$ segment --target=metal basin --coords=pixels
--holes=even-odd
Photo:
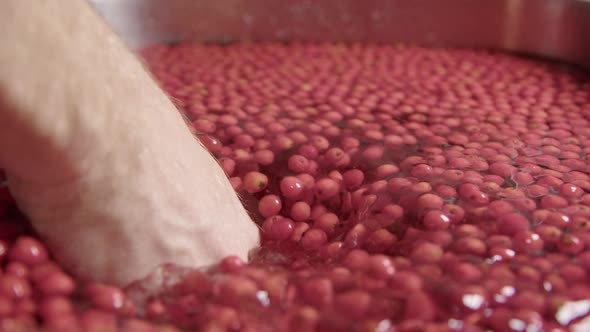
[[[189,40],[193,41],[223,43],[237,41],[294,41],[339,42],[406,43],[439,46],[464,46],[500,49],[555,59],[590,67],[590,0],[363,0],[287,0],[283,1],[257,0],[90,0],[98,11],[125,40],[131,46],[137,48],[148,44]]]

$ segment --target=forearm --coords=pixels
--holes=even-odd
[[[40,184],[60,183],[85,173],[98,161],[105,162],[118,159],[115,154],[125,155],[132,154],[150,138],[141,133],[156,132],[159,126],[183,127],[182,120],[166,97],[151,80],[148,74],[140,68],[141,64],[128,51],[122,43],[97,16],[86,2],[81,0],[42,1],[26,0],[8,0],[0,2],[0,39],[5,42],[0,51],[0,164],[15,177]],[[137,131],[133,129],[139,126],[148,130]]]
[[[37,232],[46,242],[53,255],[66,269],[82,279],[91,279],[123,285],[143,276],[160,264],[169,263],[192,266],[213,264],[227,254],[237,254],[246,259],[247,252],[258,243],[258,230],[251,222],[222,170],[207,151],[192,137],[179,113],[135,57],[95,14],[84,0],[2,0],[0,4],[0,39],[5,43],[0,50],[0,167],[6,168],[11,192]]]

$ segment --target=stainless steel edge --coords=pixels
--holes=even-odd
[[[131,47],[140,47],[148,44],[186,40],[202,42],[257,41],[370,42],[385,43],[413,43],[425,45],[485,47],[519,52],[563,60],[590,68],[590,0],[309,0],[90,0],[97,10],[126,41]]]

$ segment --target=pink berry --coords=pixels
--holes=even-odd
[[[439,210],[431,210],[424,215],[423,222],[424,226],[429,230],[443,230],[448,228],[451,223],[450,219],[443,211]]]
[[[542,208],[547,209],[555,209],[564,208],[568,206],[568,203],[566,199],[562,197],[555,195],[547,195],[543,197],[542,196],[540,204]]]
[[[306,190],[310,190],[314,188],[315,184],[315,179],[312,175],[305,173],[300,173],[302,174],[297,174],[296,177],[301,180]]]
[[[125,296],[121,290],[115,287],[103,284],[96,283],[92,283],[85,288],[85,292],[88,296],[92,304],[98,308],[108,311],[115,312],[122,310],[125,304],[126,299]]]
[[[421,195],[417,200],[416,204],[418,209],[441,209],[444,203],[443,199],[439,196],[432,194],[428,193],[428,194]]]
[[[360,170],[356,169],[352,169],[343,173],[343,181],[346,188],[346,189],[350,190],[354,190],[356,189],[363,183],[364,179],[364,173]]]
[[[512,177],[513,181],[520,185],[527,185],[531,184],[535,181],[534,180],[533,176],[528,173],[522,172],[516,172],[516,173],[512,175]]]
[[[435,193],[444,199],[451,199],[456,197],[457,196],[457,192],[454,187],[447,185],[437,185],[435,189]]]
[[[310,218],[311,212],[311,208],[308,203],[299,201],[293,204],[291,208],[290,216],[293,220],[298,221],[304,221]]]
[[[481,240],[476,238],[470,237],[464,237],[457,240],[453,244],[453,250],[458,253],[475,256],[481,256],[485,255],[487,251],[487,247],[485,243]]]
[[[24,263],[30,266],[37,265],[44,262],[48,259],[48,254],[46,249],[42,243],[35,239],[27,236],[23,236],[18,238],[8,254],[10,259]]]
[[[428,180],[433,175],[433,171],[432,167],[426,164],[418,164],[413,167],[411,171],[411,175],[419,179],[424,180]]]
[[[47,275],[44,279],[37,282],[36,287],[39,291],[45,295],[62,296],[67,296],[71,294],[75,289],[76,285],[73,279],[69,276],[64,273],[60,272],[52,272]]]
[[[266,237],[273,240],[284,240],[289,238],[292,234],[295,226],[292,220],[285,218],[279,218],[271,217],[266,219],[262,226]]]
[[[340,189],[340,185],[332,179],[328,178],[324,178],[316,181],[315,192],[316,196],[319,200],[323,201],[331,198],[338,194]]]
[[[218,161],[220,165],[228,177],[231,177],[235,169],[235,162],[233,159],[226,157],[222,158],[221,157]]]
[[[247,192],[251,193],[255,193],[259,192],[263,190],[267,187],[268,183],[268,178],[265,174],[258,172],[254,171],[246,174],[243,179],[243,187]]]
[[[231,177],[229,180],[229,181],[231,185],[234,190],[239,192],[241,191],[243,187],[243,183],[241,178],[239,177]]]
[[[279,214],[282,208],[282,204],[281,200],[278,196],[274,195],[266,195],[259,200],[258,206],[258,210],[262,216],[266,218]]]
[[[221,270],[227,273],[239,273],[245,268],[246,264],[240,257],[236,256],[227,256],[220,262],[219,266]]]
[[[585,245],[577,236],[568,234],[564,234],[560,240],[557,244],[560,251],[567,254],[575,254],[579,253],[583,250]]]
[[[318,228],[322,230],[327,234],[329,235],[333,233],[336,227],[340,221],[337,215],[333,213],[329,212],[321,215],[314,219],[314,228]]]
[[[573,184],[569,183],[564,183],[561,187],[559,192],[561,196],[568,198],[577,198],[583,195],[585,191],[581,188]]]
[[[293,155],[296,156],[302,156],[308,159],[314,160],[315,159],[319,156],[319,152],[317,148],[315,146],[307,144],[308,145],[303,145],[299,148],[298,153],[299,151],[299,155]],[[290,159],[288,163],[291,163]]]
[[[452,204],[445,204],[442,208],[442,212],[447,216],[452,224],[455,224],[460,222],[464,220],[465,216],[465,211],[461,206]]]
[[[332,165],[338,165],[339,162],[344,158],[345,158],[346,154],[342,149],[335,147],[326,151],[325,156],[325,160]]]
[[[367,269],[374,276],[380,279],[387,279],[394,275],[396,271],[394,266],[391,260],[388,256],[384,255],[373,255],[369,257]]]
[[[16,276],[8,275],[4,275],[0,277],[0,294],[8,297],[14,299],[22,299],[27,298],[31,295],[32,291],[30,284],[27,280]]]
[[[212,136],[206,135],[207,136],[203,136],[199,137],[200,142],[202,143],[209,152],[214,153],[219,152],[222,148],[222,143],[216,138]]]
[[[538,252],[543,249],[544,245],[544,241],[537,233],[524,231],[525,232],[519,232],[515,234],[513,238],[514,248],[517,252],[528,252],[526,253],[534,252]]]
[[[46,319],[49,319],[56,316],[73,313],[73,307],[72,302],[68,298],[64,297],[57,296],[44,298],[42,302],[40,303],[38,311],[39,311],[40,315]]]
[[[384,206],[382,210],[382,212],[387,218],[393,222],[397,221],[397,220],[403,216],[403,209],[401,206],[393,204],[389,204],[385,206]]]
[[[309,160],[305,157],[301,155],[292,155],[288,160],[288,169],[295,173],[303,173],[307,171],[309,166]]]
[[[406,305],[404,313],[404,318],[407,320],[415,320],[428,321],[434,319],[436,313],[436,309],[434,304],[432,300],[428,295],[421,291],[408,294]]]
[[[529,229],[529,222],[527,218],[520,214],[516,213],[509,213],[499,217],[496,222],[496,226],[499,233],[505,235],[512,236],[521,231],[525,231]]]
[[[333,302],[334,294],[332,282],[326,278],[316,278],[305,281],[302,288],[302,295],[306,302],[316,307],[321,308],[328,306]]]
[[[431,243],[425,242],[418,245],[412,251],[410,256],[414,261],[428,263],[433,263],[439,261],[443,254],[443,251],[441,247]]]
[[[289,176],[282,179],[280,185],[280,189],[283,196],[289,199],[295,199],[303,193],[304,189],[304,185],[302,181],[298,178],[293,176]]]
[[[496,175],[506,178],[512,176],[513,173],[515,173],[515,169],[514,166],[501,162],[496,162],[491,164],[489,168],[490,172]]]
[[[327,239],[327,235],[323,230],[317,229],[310,229],[304,233],[301,239],[301,244],[304,249],[309,250],[315,250],[319,249],[322,245],[326,243]]]
[[[337,295],[335,299],[335,305],[338,311],[345,315],[354,319],[359,319],[363,317],[369,308],[370,303],[371,299],[370,295],[366,292],[359,290],[353,290]]]
[[[16,261],[12,261],[6,265],[5,270],[6,273],[9,274],[22,278],[27,278],[30,272],[28,267],[24,264],[20,262]]]
[[[261,165],[266,166],[273,164],[275,158],[274,153],[270,150],[266,149],[262,149],[257,151],[254,153],[254,159],[257,163]]]
[[[395,165],[391,164],[384,164],[379,166],[376,169],[376,177],[379,179],[384,179],[400,172],[399,168]]]
[[[379,145],[372,145],[368,147],[362,152],[362,156],[368,160],[370,161],[374,161],[379,160],[383,157],[384,151],[383,147]]]

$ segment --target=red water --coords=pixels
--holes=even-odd
[[[0,298],[0,316],[4,325],[22,321],[88,330],[88,326],[120,326],[122,330],[139,332],[166,322],[187,330],[226,331],[590,331],[590,185],[588,157],[590,153],[590,83],[588,74],[567,66],[481,50],[431,49],[405,46],[277,44],[210,46],[186,44],[150,47],[142,53],[151,71],[189,120],[193,131],[217,158],[261,229],[263,243],[247,264],[231,257],[208,270],[189,271],[167,266],[157,275],[130,288],[125,295],[105,285],[94,285],[80,293],[63,286],[65,275],[57,277],[40,272],[36,282],[29,274],[5,282],[9,275],[18,274],[17,263],[32,271],[41,269],[35,257],[13,254],[5,261],[5,273],[0,279],[0,291],[13,294],[14,284],[25,283],[30,293],[6,296],[7,313],[3,314],[4,298]],[[1,229],[6,249],[17,235],[20,217],[7,202]],[[63,303],[39,305],[49,297],[42,289],[45,282],[60,290]],[[27,301],[34,304],[26,311],[14,309]],[[113,298],[128,304],[114,309]],[[90,302],[94,310],[78,304]],[[146,286],[158,291],[146,293]]]

